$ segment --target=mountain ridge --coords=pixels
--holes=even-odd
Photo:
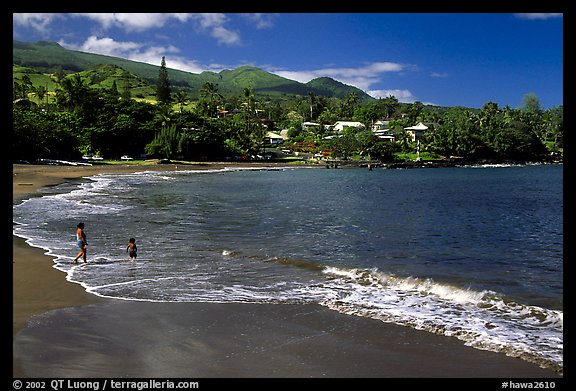
[[[170,68],[168,58],[166,64],[171,85],[174,89],[183,91],[197,96],[201,88],[207,81],[218,85],[219,91],[226,96],[240,95],[245,88],[252,88],[255,93],[269,98],[284,99],[289,99],[306,96],[311,93],[321,96],[343,98],[354,92],[361,100],[370,100],[374,99],[359,88],[342,83],[328,77],[322,77],[303,83],[282,77],[253,66],[245,65],[231,70],[227,69],[218,72],[204,71],[200,73],[193,73]],[[13,65],[37,69],[42,73],[53,73],[60,71],[71,73],[85,71],[99,65],[115,65],[153,85],[157,84],[160,66],[140,62],[107,55],[96,54],[67,49],[56,42],[45,41],[29,42],[13,40]]]

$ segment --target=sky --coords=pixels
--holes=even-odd
[[[194,73],[232,69],[245,65],[254,66],[286,78],[302,82],[325,76],[359,88],[376,98],[395,96],[400,102],[480,108],[488,101],[513,108],[522,107],[525,94],[536,94],[543,109],[563,105],[563,13],[553,13],[250,13],[13,13],[13,39],[21,41],[53,41],[68,49],[118,57],[159,66],[164,56],[167,67]]]

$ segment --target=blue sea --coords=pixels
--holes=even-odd
[[[500,166],[496,165],[429,169],[388,169],[276,167],[267,169],[184,170],[113,175],[102,174],[48,188],[13,207],[14,234],[55,256],[54,267],[95,295],[125,300],[176,302],[316,303],[342,313],[357,315],[456,338],[473,347],[502,353],[560,370],[563,366],[563,165]],[[72,264],[76,252],[75,227],[79,221],[85,222],[88,245],[88,264]],[[139,250],[137,261],[132,263],[126,251],[129,238],[134,237]]]

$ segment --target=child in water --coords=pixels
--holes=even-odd
[[[130,238],[129,241],[127,248],[127,252],[128,252],[132,262],[136,261],[137,253],[137,247],[135,242],[135,238]]]
[[[79,248],[79,251],[76,256],[74,260],[74,263],[78,263],[78,259],[82,256],[84,263],[87,263],[86,254],[87,248],[86,250],[87,244],[86,235],[84,231],[85,226],[83,222],[80,222],[77,226],[76,234],[77,244]]]

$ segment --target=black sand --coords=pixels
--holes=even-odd
[[[56,310],[32,318],[30,324],[14,338],[14,358],[18,359],[24,374],[39,377],[73,378],[88,377],[169,378],[173,377],[196,378],[272,378],[276,377],[321,378],[369,377],[396,378],[440,377],[453,378],[501,377],[506,378],[558,378],[558,374],[520,359],[467,347],[458,340],[364,318],[341,314],[317,305],[284,305],[228,303],[159,303],[107,300],[103,303]]]

